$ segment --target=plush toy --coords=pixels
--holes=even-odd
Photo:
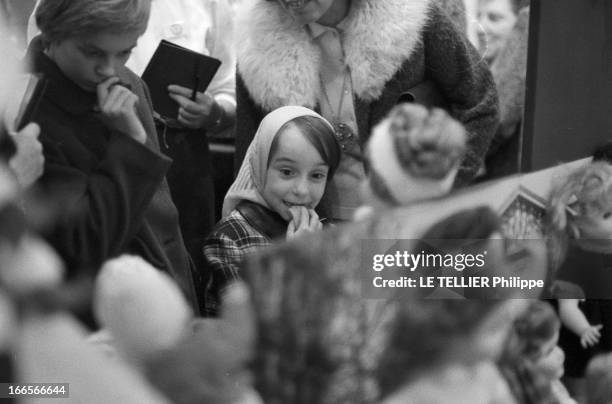
[[[418,104],[402,103],[393,108],[385,119],[380,122],[373,130],[372,135],[368,142],[366,154],[369,165],[368,177],[363,186],[364,204],[374,210],[385,207],[404,205],[445,195],[450,191],[453,184],[466,149],[466,132],[462,125],[447,114],[444,110],[435,108],[430,110]],[[359,216],[365,215],[368,210],[362,209]]]
[[[94,312],[101,325],[112,335],[116,346],[124,356],[137,364],[142,364],[153,354],[173,346],[184,336],[193,315],[184,297],[176,283],[165,273],[155,269],[138,256],[124,256],[108,261],[104,264],[98,276],[94,292]]]

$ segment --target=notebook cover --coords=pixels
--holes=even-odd
[[[198,53],[162,39],[141,77],[150,89],[154,110],[166,119],[176,119],[178,115],[178,104],[168,95],[168,87],[171,83],[192,89],[196,87],[198,92],[205,91],[221,64],[220,60]]]

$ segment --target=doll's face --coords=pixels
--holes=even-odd
[[[609,211],[605,210],[596,214],[584,217],[577,223],[580,231],[580,238],[584,239],[599,240],[606,240],[610,239],[612,243],[612,206]]]
[[[285,220],[289,221],[293,218],[288,208],[294,206],[303,206],[309,209],[314,209],[319,203],[323,195],[327,181],[329,167],[314,146],[309,142],[295,125],[289,125],[279,135],[276,151],[270,158],[270,162],[266,174],[266,179],[263,190],[262,195],[267,204]]]
[[[557,331],[551,339],[541,346],[538,355],[532,361],[537,371],[551,380],[556,380],[562,378],[564,371],[564,366],[563,366],[565,358],[563,350],[557,345],[559,337],[559,332]]]

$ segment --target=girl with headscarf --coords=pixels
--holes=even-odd
[[[315,210],[322,197],[328,182],[332,177],[340,161],[340,147],[335,137],[331,124],[320,115],[304,107],[286,106],[274,110],[263,119],[248,150],[237,177],[224,200],[223,213],[224,217],[215,227],[204,245],[204,254],[209,265],[210,275],[206,289],[207,309],[211,315],[216,312],[221,291],[228,282],[239,277],[239,265],[245,255],[270,244],[274,239],[294,237],[302,233],[322,230],[322,224]]]

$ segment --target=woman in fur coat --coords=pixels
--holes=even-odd
[[[466,127],[468,134],[468,150],[460,168],[457,183],[469,183],[480,168],[498,121],[497,95],[490,72],[478,53],[433,0],[256,0],[237,20],[237,54],[238,60],[237,93],[236,162],[238,167],[261,119],[271,110],[284,105],[302,105],[316,110],[334,124],[344,152],[340,167],[322,202],[324,213],[334,219],[349,220],[360,203],[358,183],[364,178],[362,146],[368,138],[372,127],[382,119],[403,95],[431,106],[432,98],[420,99],[419,95],[434,86],[452,116]]]

